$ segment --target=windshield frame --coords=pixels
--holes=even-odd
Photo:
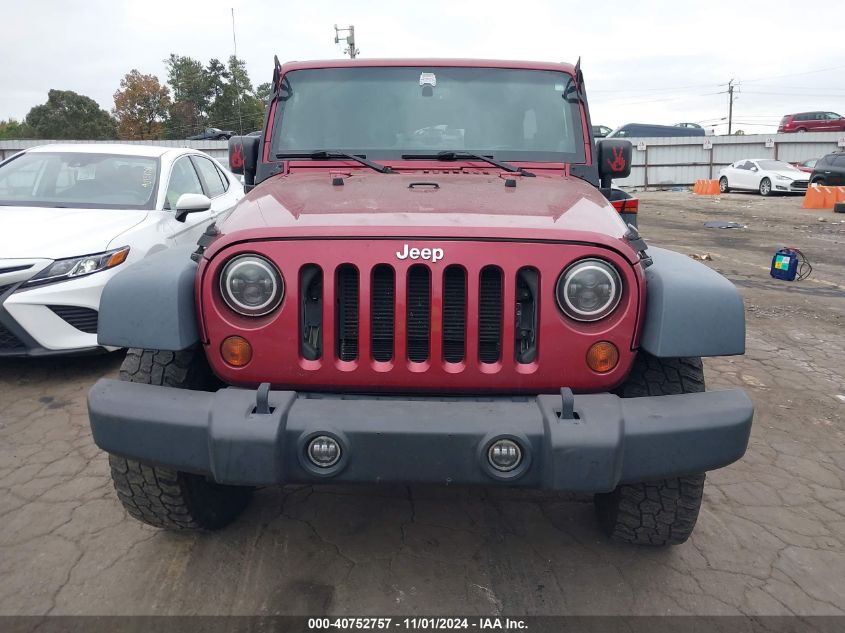
[[[134,210],[153,210],[157,208],[159,193],[159,186],[162,170],[162,156],[150,156],[146,155],[118,153],[105,151],[101,152],[77,152],[64,150],[32,152],[24,150],[0,163],[0,178],[3,170],[16,161],[28,156],[43,156],[72,155],[117,158],[134,159],[151,161],[155,168],[151,184],[151,195],[145,203],[134,205],[129,204],[99,203],[86,201],[36,200],[19,200],[0,198],[0,207],[19,207],[83,209]]]
[[[287,70],[280,79],[279,95],[274,99],[271,126],[271,135],[266,145],[268,162],[280,163],[290,160],[309,160],[303,159],[276,158],[276,154],[300,153],[304,154],[324,150],[337,151],[339,147],[323,148],[292,148],[280,146],[279,139],[284,120],[286,100],[285,91],[291,89],[290,79],[299,73],[394,70],[411,70],[415,73],[450,71],[465,69],[474,71],[561,74],[565,86],[575,85],[575,77],[564,69],[510,67],[506,66],[463,66],[409,63],[400,65],[343,66],[310,67]],[[573,132],[572,141],[574,152],[502,150],[471,147],[449,147],[447,151],[482,154],[503,162],[517,163],[588,164],[592,158],[585,139],[584,127],[588,122],[586,101],[573,90],[570,97],[564,97],[572,111],[571,118]],[[406,156],[414,154],[429,154],[444,150],[439,147],[409,147],[383,149],[342,147],[341,151],[384,163],[403,163],[417,160]],[[468,158],[464,162],[478,162]]]

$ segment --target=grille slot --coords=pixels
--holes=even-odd
[[[98,311],[89,308],[72,306],[48,306],[51,310],[68,323],[80,331],[91,334],[96,334],[98,323]]]
[[[359,277],[357,268],[350,264],[345,264],[338,267],[336,273],[336,326],[337,330],[336,353],[339,359],[345,361],[352,361],[357,359],[359,346]]]
[[[300,352],[303,358],[310,360],[316,360],[322,357],[322,334],[323,274],[322,270],[318,265],[310,264],[300,268]]]
[[[448,362],[457,363],[465,359],[467,278],[465,269],[458,266],[450,266],[444,271],[443,282],[443,322],[442,326],[443,336],[443,351],[444,359]]]
[[[382,264],[375,267],[372,272],[371,291],[371,345],[372,355],[375,360],[384,362],[392,360],[394,351],[395,311],[395,272],[390,266]]]
[[[431,275],[429,270],[426,266],[418,264],[410,267],[408,271],[407,284],[407,353],[410,360],[416,362],[424,362],[429,358],[430,346],[430,330],[431,300],[430,296],[431,282]]]
[[[8,351],[25,349],[24,343],[8,330],[0,323],[0,350]]]
[[[482,363],[495,363],[501,359],[501,343],[503,319],[502,303],[503,285],[503,278],[502,271],[496,266],[487,266],[481,270],[479,288],[479,321],[478,325],[479,347],[479,358]]]
[[[515,356],[518,363],[525,364],[533,362],[537,355],[538,321],[539,273],[535,268],[526,267],[518,270],[516,278],[515,333]]]

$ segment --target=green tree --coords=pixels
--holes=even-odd
[[[0,120],[0,139],[21,139],[34,138],[34,133],[28,125],[24,122],[20,122],[12,118],[5,120]]]
[[[49,90],[47,103],[33,107],[27,115],[25,123],[32,129],[35,138],[46,139],[75,139],[79,140],[100,139],[113,139],[117,136],[115,122],[105,110],[101,109],[97,102],[90,98],[71,91]]]
[[[212,105],[210,112],[210,125],[217,127],[232,129],[246,133],[259,127],[263,120],[264,104],[256,95],[251,81],[248,74],[244,60],[231,56],[227,62],[228,81],[224,84],[222,92]]]
[[[205,70],[207,79],[207,85],[208,89],[207,94],[208,99],[212,103],[222,95],[226,84],[230,77],[227,67],[216,58],[212,58],[208,63]]]
[[[266,104],[266,103],[272,95],[273,86],[271,82],[265,82],[258,85],[255,90],[255,95],[262,103]]]
[[[168,136],[172,138],[184,138],[195,133],[206,124],[211,101],[210,96],[211,90],[208,72],[201,62],[190,57],[172,54],[165,62],[168,70],[168,83],[173,92],[173,101],[169,111]]]
[[[160,84],[156,76],[142,74],[134,68],[120,82],[120,89],[114,93],[115,106],[112,111],[118,122],[117,130],[119,138],[131,140],[161,139],[170,104],[169,88]]]

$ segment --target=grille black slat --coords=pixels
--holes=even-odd
[[[336,352],[339,359],[345,361],[357,360],[359,345],[359,281],[358,270],[350,264],[345,264],[338,267],[336,274],[336,325],[337,329]]]
[[[64,320],[77,329],[86,333],[93,334],[97,334],[98,316],[98,311],[89,308],[73,306],[48,306],[51,310]]]
[[[518,363],[525,364],[533,362],[536,358],[538,333],[539,273],[535,268],[526,267],[518,270],[516,278],[515,331],[515,357]]]
[[[503,287],[501,270],[493,266],[487,266],[481,270],[479,288],[479,321],[478,325],[479,347],[479,358],[482,363],[495,363],[501,358],[502,318]]]
[[[430,293],[431,285],[431,278],[429,269],[423,265],[414,265],[409,268],[407,282],[407,353],[410,360],[416,362],[426,361],[429,357],[431,323],[430,325],[431,305]]]
[[[306,360],[316,360],[322,357],[323,316],[322,312],[323,300],[323,272],[319,266],[311,264],[302,267],[300,271],[300,352]]]
[[[371,284],[371,349],[373,358],[378,361],[390,361],[393,357],[395,321],[395,278],[393,269],[386,265],[378,265],[373,269]]]
[[[0,325],[0,350],[8,351],[25,349],[25,344],[1,324]]]
[[[443,284],[443,351],[444,359],[448,362],[459,362],[463,360],[465,355],[466,320],[466,297],[467,293],[466,274],[465,270],[458,266],[450,266],[444,271]]]

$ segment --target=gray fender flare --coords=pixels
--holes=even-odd
[[[723,276],[704,265],[676,252],[649,246],[648,255],[652,257],[654,263],[645,270],[647,289],[645,319],[640,342],[641,348],[654,356],[668,358],[722,356],[743,354],[745,350],[745,311],[742,298],[734,285]]]
[[[190,256],[196,246],[170,248],[153,254],[115,275],[105,286],[101,297],[98,327],[98,343],[103,346],[126,347],[178,351],[194,345],[199,339],[196,314],[194,288],[197,266]]]

